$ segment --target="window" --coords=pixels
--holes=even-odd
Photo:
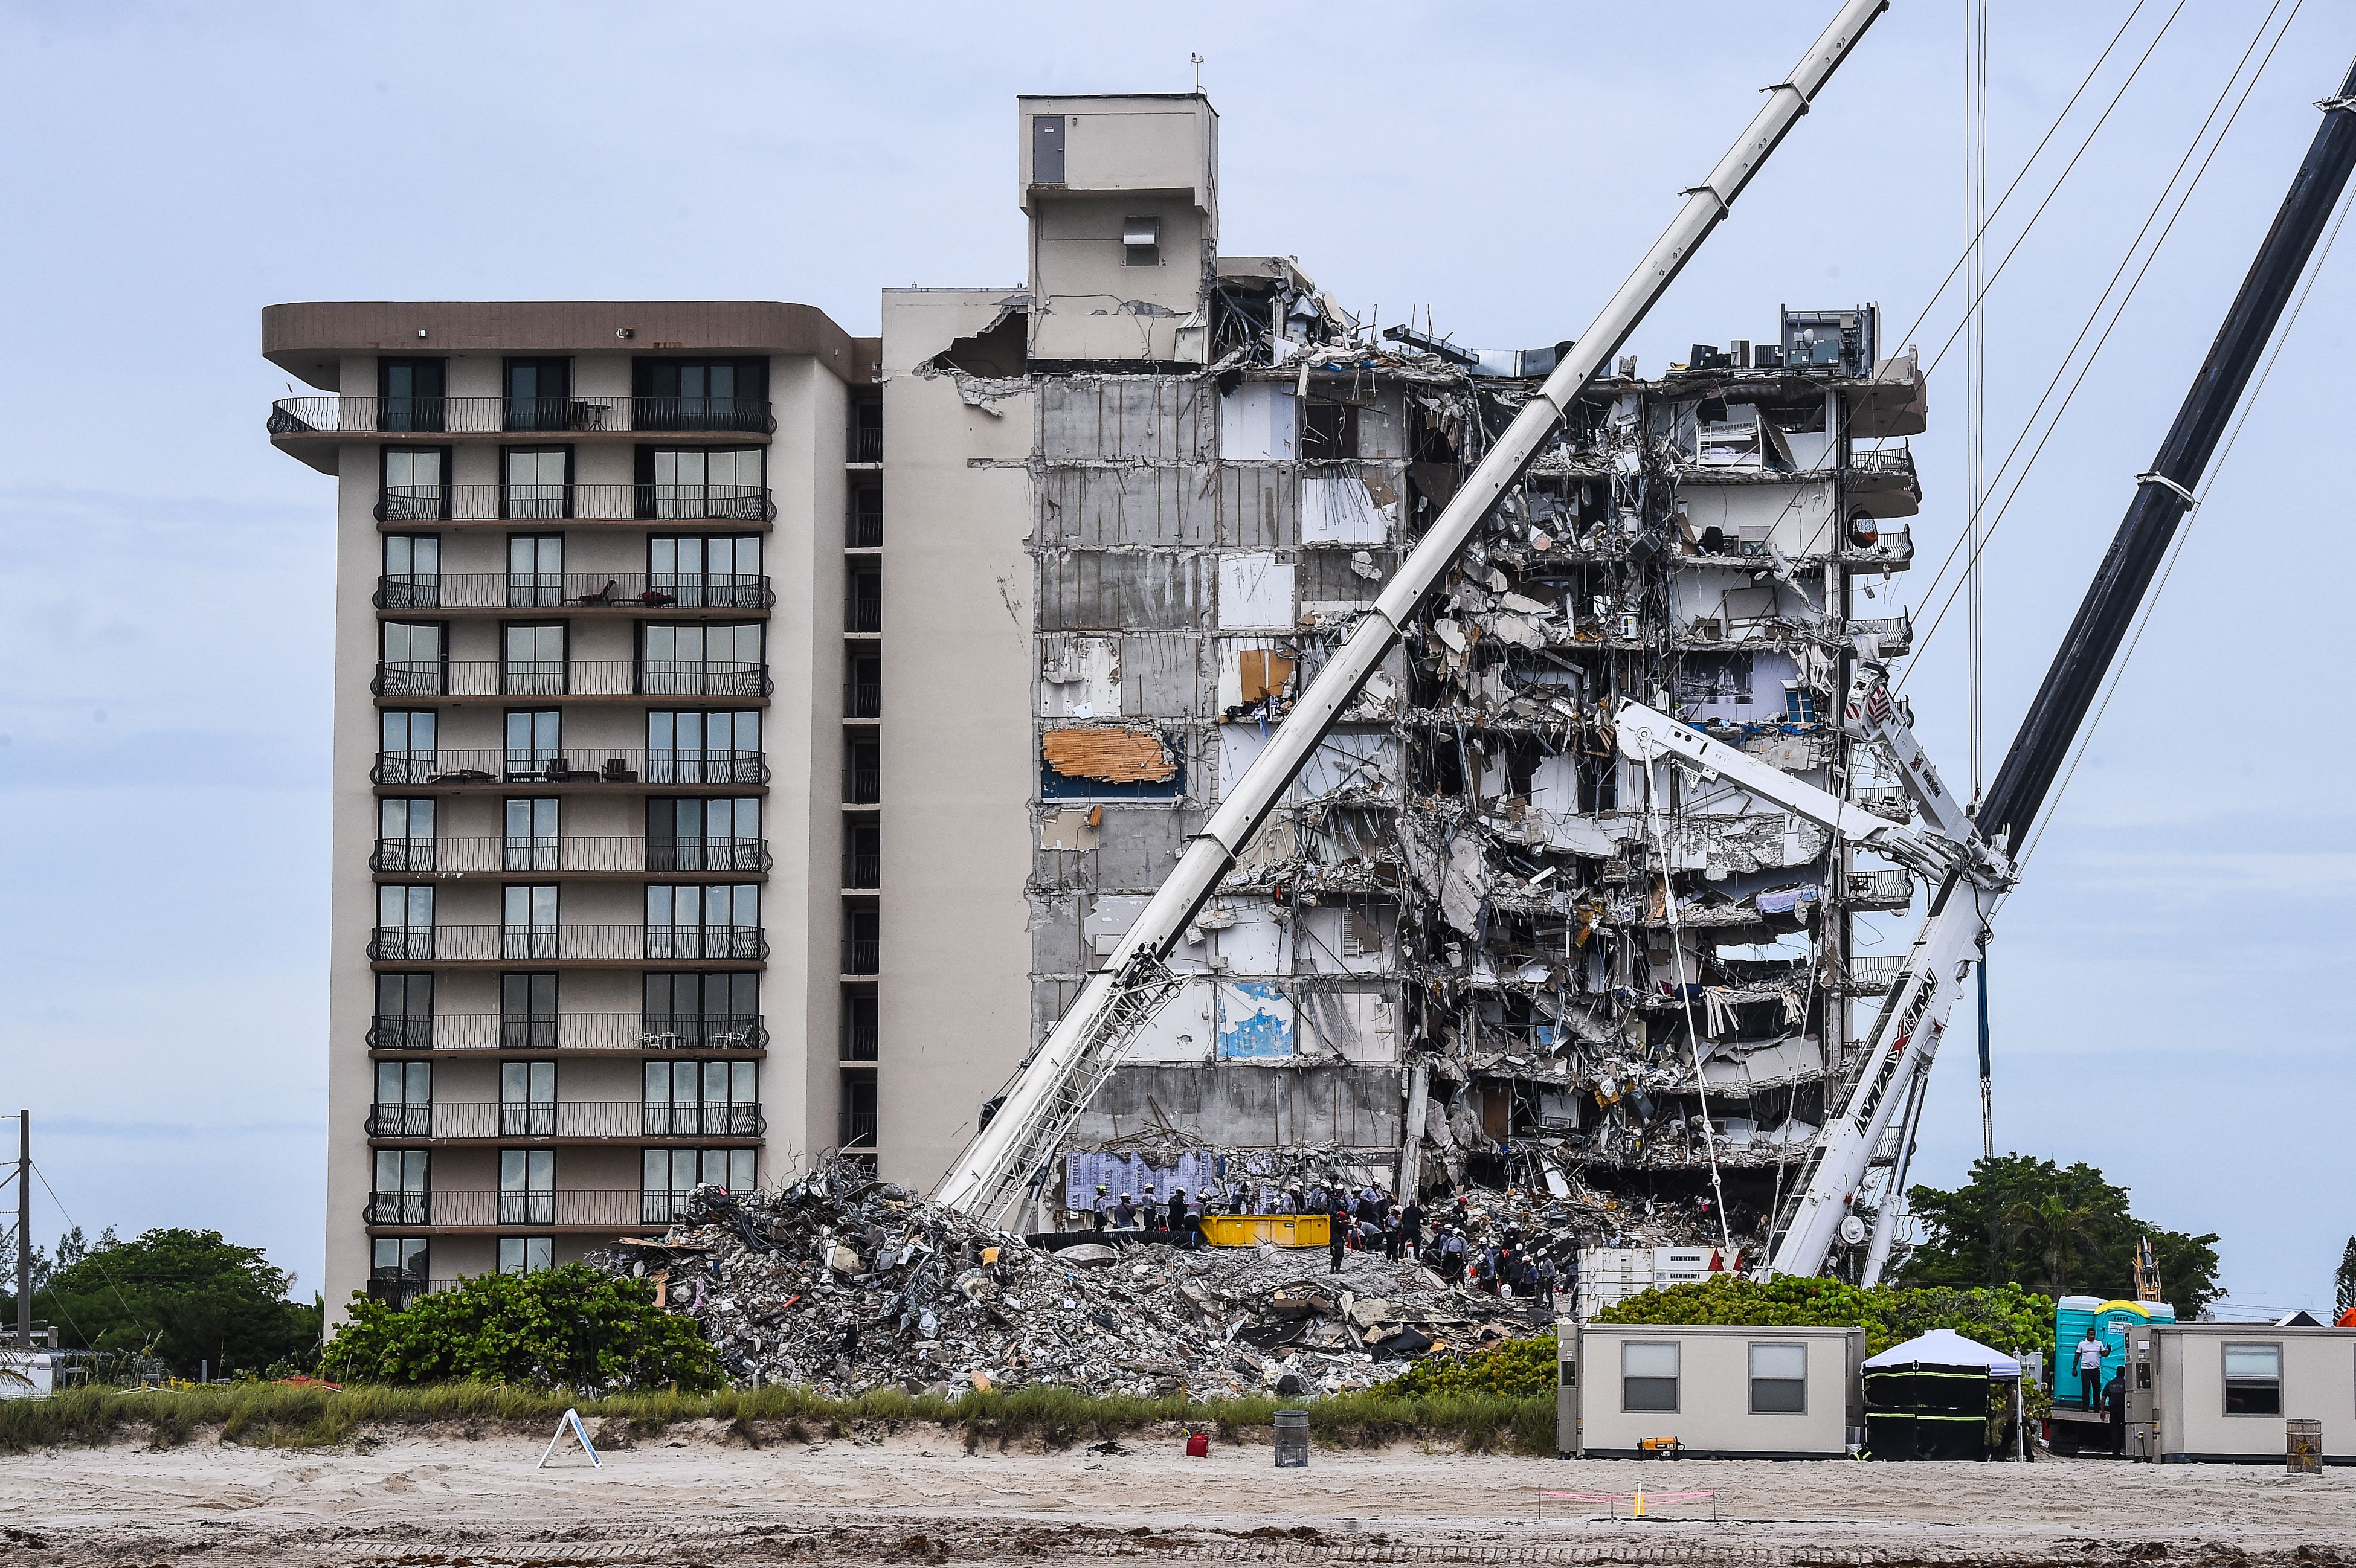
[[[385,448],[382,453],[381,519],[391,522],[444,520],[449,516],[448,454],[445,448]]]
[[[728,518],[759,522],[766,517],[764,449],[678,449],[640,448],[637,455],[638,516],[657,519]]]
[[[558,956],[558,887],[552,884],[511,885],[503,889],[502,924],[502,958],[547,961]]]
[[[880,567],[870,565],[854,568],[847,576],[845,608],[845,631],[853,634],[873,634],[881,632],[881,610],[883,592],[883,574]]]
[[[545,1236],[499,1237],[498,1272],[503,1275],[515,1275],[546,1271],[553,1267],[553,1245],[552,1237]]]
[[[429,1154],[423,1150],[378,1149],[374,1157],[374,1171],[369,1223],[383,1225],[417,1225],[429,1223]]]
[[[880,399],[863,398],[853,401],[849,460],[856,463],[877,464],[882,461],[883,444],[883,411]]]
[[[639,401],[633,423],[636,429],[650,431],[766,431],[769,427],[767,409],[767,361],[758,358],[693,360],[639,360],[633,365],[633,390]]]
[[[369,1041],[372,1050],[427,1050],[433,1046],[434,977],[427,974],[380,974],[376,978],[376,1005]]]
[[[396,785],[423,783],[437,770],[435,737],[437,717],[434,710],[393,710],[380,713],[380,753],[377,783]]]
[[[880,972],[880,923],[878,911],[872,907],[853,907],[845,910],[843,945],[843,973],[855,976],[873,976]]]
[[[881,490],[868,485],[852,492],[846,542],[849,549],[879,549],[884,543],[884,508]]]
[[[435,801],[430,797],[415,798],[388,797],[380,801],[380,823],[374,869],[387,874],[427,874],[436,869],[436,849],[434,823]]]
[[[839,1052],[841,1061],[874,1062],[878,1055],[879,1003],[877,995],[872,990],[847,990],[843,996]]]
[[[570,361],[562,358],[511,358],[505,361],[504,377],[506,387],[505,428],[509,431],[562,431],[574,427],[573,412],[570,397]]]
[[[651,797],[647,802],[646,869],[651,871],[758,871],[761,868],[760,802],[755,798]]]
[[[850,804],[874,804],[880,801],[880,741],[871,737],[854,737],[848,741],[846,746],[846,775],[844,783],[844,800]]]
[[[653,784],[762,783],[759,710],[655,710],[648,711],[647,781]]]
[[[561,710],[509,710],[505,716],[505,776],[511,781],[554,776],[563,773],[565,761],[560,749]]]
[[[558,976],[552,973],[509,973],[500,976],[500,1050],[552,1050],[557,1042],[558,1019]]]
[[[428,1062],[380,1061],[376,1065],[376,1086],[369,1127],[370,1136],[380,1137],[424,1137],[432,1135],[432,1065]]]
[[[524,449],[509,448],[503,454],[502,516],[509,518],[562,518],[570,516],[571,453],[567,448]]]
[[[368,1295],[400,1308],[428,1287],[430,1266],[429,1241],[420,1237],[380,1237],[374,1239]]]
[[[687,1201],[699,1183],[716,1186],[731,1192],[752,1192],[756,1187],[756,1152],[751,1149],[649,1148],[643,1153],[642,1223],[669,1223],[675,1217],[683,1216]]]
[[[391,610],[433,609],[439,607],[438,534],[391,534],[384,537],[382,575],[379,600],[382,607]]]
[[[1623,1412],[1634,1413],[1675,1413],[1679,1409],[1679,1346],[1674,1342],[1629,1341],[1621,1346]]]
[[[877,1143],[878,1126],[877,1078],[873,1071],[847,1071],[841,1073],[839,1146],[843,1148],[873,1148]]]
[[[2224,1413],[2229,1415],[2281,1415],[2281,1347],[2277,1344],[2226,1344],[2222,1347],[2224,1384]]]
[[[880,824],[873,821],[852,821],[845,828],[842,873],[844,889],[875,890],[880,884]]]
[[[757,974],[712,974],[649,972],[644,979],[641,1034],[633,1043],[642,1047],[688,1049],[750,1049],[760,1045]]]
[[[438,696],[444,693],[446,665],[444,624],[438,623],[386,622],[380,629],[380,693],[390,697]]]
[[[1354,405],[1312,398],[1305,404],[1300,453],[1307,460],[1326,460],[1351,459],[1359,456],[1358,409]]]
[[[762,548],[758,536],[657,535],[649,538],[648,603],[699,608],[766,608],[762,581]]]
[[[1749,1364],[1751,1385],[1751,1411],[1755,1413],[1805,1413],[1806,1405],[1807,1346],[1804,1343],[1755,1343],[1749,1346]]]
[[[845,717],[859,719],[880,719],[881,669],[882,658],[880,653],[858,653],[846,660]]]
[[[383,431],[439,432],[445,430],[446,361],[439,358],[379,358],[378,367],[379,419],[377,428]]]
[[[754,959],[761,956],[756,885],[650,885],[647,888],[646,956],[658,959],[704,960]]]
[[[763,627],[761,624],[648,624],[641,625],[643,650],[641,690],[650,696],[760,696],[762,692]]]
[[[501,1063],[500,1136],[508,1137],[552,1137],[556,1132],[556,1064],[552,1061],[509,1061]]]
[[[508,798],[505,803],[505,834],[503,845],[503,869],[511,872],[553,871],[559,869],[559,800],[555,797]]]
[[[434,889],[430,886],[380,886],[378,921],[371,955],[380,960],[429,962],[434,955]]]
[[[1795,723],[1814,723],[1817,721],[1818,713],[1814,694],[1795,682],[1784,682],[1785,721]]]
[[[669,1061],[645,1063],[643,1131],[648,1136],[750,1136],[760,1131],[756,1085],[757,1065],[750,1061]]]
[[[563,563],[563,537],[560,534],[509,535],[505,602],[509,608],[556,608],[564,601]]]
[[[1161,225],[1159,218],[1150,215],[1135,215],[1123,218],[1122,239],[1124,250],[1124,264],[1130,267],[1158,267],[1161,263],[1160,235]]]
[[[503,629],[502,690],[507,695],[560,695],[567,691],[566,626],[562,623],[507,625]]]
[[[498,1222],[503,1225],[551,1224],[554,1222],[553,1183],[554,1151],[546,1149],[502,1149],[499,1154],[500,1182]]]

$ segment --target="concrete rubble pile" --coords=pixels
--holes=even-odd
[[[776,1193],[733,1197],[716,1188],[699,1188],[680,1221],[659,1237],[629,1238],[590,1261],[612,1273],[654,1279],[665,1306],[694,1317],[740,1384],[800,1383],[834,1395],[894,1386],[952,1396],[972,1390],[1058,1383],[1102,1393],[1220,1395],[1334,1393],[1366,1388],[1398,1374],[1400,1361],[1437,1349],[1471,1348],[1531,1330],[1531,1307],[1450,1286],[1428,1268],[1352,1253],[1343,1276],[1328,1276],[1325,1252],[1260,1249],[1188,1251],[1154,1242],[1037,1247],[835,1161]]]

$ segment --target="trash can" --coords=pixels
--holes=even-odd
[[[1309,1465],[1310,1418],[1307,1412],[1299,1410],[1279,1411],[1274,1417],[1274,1462],[1277,1467],[1305,1467]]]
[[[2293,1418],[2286,1421],[2286,1468],[2287,1473],[2321,1475],[2323,1471],[2321,1424],[2319,1420]]]

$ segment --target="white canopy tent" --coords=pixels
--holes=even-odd
[[[2022,1365],[2016,1358],[1972,1340],[1950,1329],[1938,1328],[1892,1347],[1863,1362],[1868,1371],[1914,1366],[1950,1368],[1956,1367],[1985,1367],[1992,1380],[2014,1380],[2021,1377]]]

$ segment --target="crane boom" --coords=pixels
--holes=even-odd
[[[1787,78],[1769,89],[1767,101],[1705,182],[1690,189],[1676,217],[1473,471],[1240,778],[1119,944],[1002,1093],[996,1110],[944,1175],[934,1194],[939,1201],[989,1221],[1001,1221],[1055,1151],[1128,1043],[1176,988],[1164,960],[1181,934],[1407,625],[1414,611],[1506,491],[1518,481],[1569,410],[1716,227],[1890,0],[1847,0]]]
[[[1916,1104],[1915,1089],[1931,1066],[1951,1008],[1973,969],[1991,914],[2012,876],[2003,853],[2023,844],[2146,594],[2267,343],[2356,163],[2356,65],[2351,65],[2336,96],[2320,103],[2325,117],[2149,471],[2136,476],[2136,495],[1975,819],[1973,839],[2003,872],[2001,878],[1954,872],[1935,887],[1927,918],[1869,1039],[1847,1104],[1814,1149],[1768,1265],[1771,1274],[1815,1275],[1821,1269],[1882,1135],[1899,1108]],[[1877,1216],[1877,1232],[1859,1279],[1875,1284],[1888,1255],[1890,1236]],[[1856,721],[1854,695],[1843,720]],[[1902,1199],[1888,1191],[1883,1207]]]

